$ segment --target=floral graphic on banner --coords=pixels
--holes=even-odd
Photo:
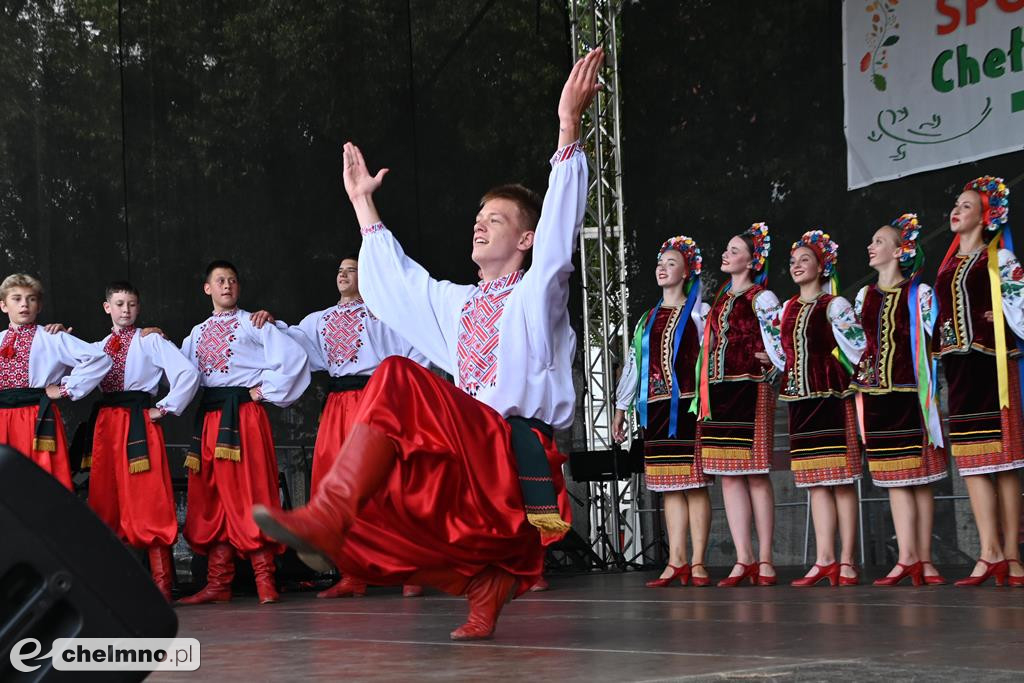
[[[860,62],[860,71],[865,74],[870,68],[870,74],[873,85],[879,91],[885,91],[887,87],[887,80],[880,71],[888,70],[887,48],[896,44],[899,40],[899,35],[895,33],[899,26],[895,8],[900,0],[869,0],[866,7],[867,13],[873,13],[871,33],[866,36],[865,41],[869,49],[862,58]]]

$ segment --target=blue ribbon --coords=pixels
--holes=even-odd
[[[693,309],[700,297],[700,287],[698,278],[690,282],[690,290],[682,314],[682,319],[677,325],[674,336],[671,372],[672,382],[672,389],[670,403],[670,412],[668,436],[672,438],[676,437],[677,431],[679,402],[680,398],[678,377],[676,371],[676,360],[683,335],[690,320]]]
[[[636,404],[640,425],[645,428],[647,427],[647,409],[649,389],[649,375],[650,335],[657,312],[664,299],[660,299],[657,305],[647,313],[647,319],[641,341],[640,364],[638,368],[640,379],[639,395]]]

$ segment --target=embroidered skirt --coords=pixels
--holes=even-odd
[[[929,445],[923,423],[918,396],[915,392],[892,392],[883,394],[862,394],[865,435],[865,452],[872,481],[878,487],[901,487],[927,484],[947,477],[947,462],[945,450]]]
[[[712,418],[700,423],[699,452],[704,473],[723,475],[767,474],[771,468],[774,433],[774,415],[776,396],[775,388],[770,383],[746,381],[711,383],[709,396]]]
[[[1009,362],[1009,408],[1000,410],[998,400],[996,357],[974,351],[964,354],[949,354],[941,358],[948,386],[948,400],[950,453],[961,476],[984,474],[1020,468],[1024,468],[1024,419],[1021,408],[1020,384],[1016,362]]]
[[[860,446],[857,435],[856,416],[852,398],[829,397],[801,400],[789,402],[789,418],[791,467],[797,487],[824,486],[850,484],[861,478]]]
[[[696,447],[696,416],[688,411],[690,399],[681,399],[679,403],[676,437],[668,438],[671,400],[661,400],[648,404],[648,426],[645,430],[644,453],[645,484],[649,490],[662,492],[684,490],[709,486],[713,482],[713,478],[704,474]]]

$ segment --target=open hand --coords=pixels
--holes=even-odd
[[[389,169],[385,168],[379,170],[376,175],[371,175],[361,152],[359,148],[350,142],[346,142],[343,148],[343,178],[346,191],[351,201],[372,195],[382,184],[384,176],[388,173]]]
[[[45,387],[45,392],[47,396],[52,400],[58,400],[62,398],[61,389],[59,384],[50,384]]]
[[[579,138],[579,125],[583,113],[590,105],[596,94],[602,87],[597,81],[598,73],[603,63],[604,55],[603,48],[598,47],[576,62],[563,87],[557,110],[560,127],[559,146],[570,143]]]
[[[164,415],[163,411],[154,407],[148,408],[148,415],[151,422],[155,422],[161,419]]]
[[[986,321],[990,322],[994,322],[994,315],[992,311],[985,311],[984,314]]]
[[[165,339],[168,339],[167,335],[164,332],[160,327],[146,327],[141,330],[141,336],[145,337],[151,334],[157,334]]]
[[[62,323],[51,323],[44,326],[45,331],[50,334],[55,334],[60,332],[64,332],[71,333],[73,328],[68,327],[67,329]]]
[[[757,360],[763,365],[767,365],[771,363],[770,359],[766,352],[755,352],[754,355]]]

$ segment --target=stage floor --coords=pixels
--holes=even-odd
[[[465,620],[466,600],[432,592],[415,599],[403,599],[397,589],[380,588],[359,599],[317,600],[312,592],[284,594],[281,604],[260,607],[253,597],[236,598],[231,604],[179,608],[180,636],[200,639],[203,665],[197,673],[155,674],[153,680],[171,681],[440,680],[605,680],[624,681],[769,679],[811,681],[844,679],[861,681],[970,680],[1020,681],[1024,671],[1024,589],[932,587],[928,588],[810,588],[772,587],[647,589],[642,583],[653,574],[635,573],[552,577],[550,592],[529,594],[505,607],[494,641],[452,643],[447,634]],[[782,575],[794,579],[795,569]]]

